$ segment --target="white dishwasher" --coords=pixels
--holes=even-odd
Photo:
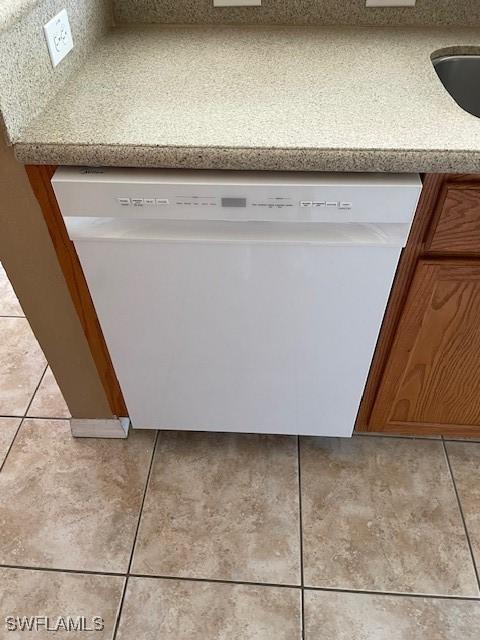
[[[61,167],[51,180],[70,236],[76,248],[134,428],[147,428],[344,436],[351,435],[401,250],[406,241],[421,189],[419,175],[204,171]]]

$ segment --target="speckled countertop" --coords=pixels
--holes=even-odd
[[[9,27],[14,22],[20,18],[29,11],[37,4],[38,0],[0,0],[0,31]]]
[[[430,59],[432,52],[452,47],[480,46],[480,29],[328,27],[134,26],[115,29],[102,39],[85,65],[67,83],[60,94],[21,134],[15,145],[17,157],[25,163],[34,163],[213,168],[370,171],[480,172],[480,120],[459,108],[444,89],[436,75]]]

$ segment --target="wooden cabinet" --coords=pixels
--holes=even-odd
[[[418,209],[409,243],[401,260],[357,423],[357,431],[366,431],[417,434],[438,434],[479,437],[480,433],[480,176],[427,176],[424,194]]]
[[[461,185],[449,184],[445,190],[445,196],[433,221],[431,233],[427,239],[426,251],[443,255],[457,255],[476,256],[480,258],[480,183],[468,185]]]
[[[452,261],[421,261],[417,268],[395,337],[370,420],[371,426],[383,430],[409,430],[413,424],[417,433],[440,433],[460,429],[478,431],[480,424],[480,263],[467,263]]]

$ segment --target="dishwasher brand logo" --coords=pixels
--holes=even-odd
[[[104,174],[105,172],[103,169],[99,168],[85,168],[81,170],[81,174],[85,175],[96,174]]]
[[[7,616],[5,619],[5,627],[7,631],[40,632],[86,632],[103,631],[105,627],[104,619],[100,616],[94,616],[90,617],[82,616],[59,616],[55,617],[43,615],[35,616]]]

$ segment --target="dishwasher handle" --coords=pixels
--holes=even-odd
[[[410,225],[406,223],[385,223],[381,224],[359,223],[252,222],[188,221],[145,219],[129,219],[98,217],[65,217],[66,226],[71,240],[76,241],[88,240],[124,242],[129,241],[226,243],[299,244],[404,246],[409,232]]]

